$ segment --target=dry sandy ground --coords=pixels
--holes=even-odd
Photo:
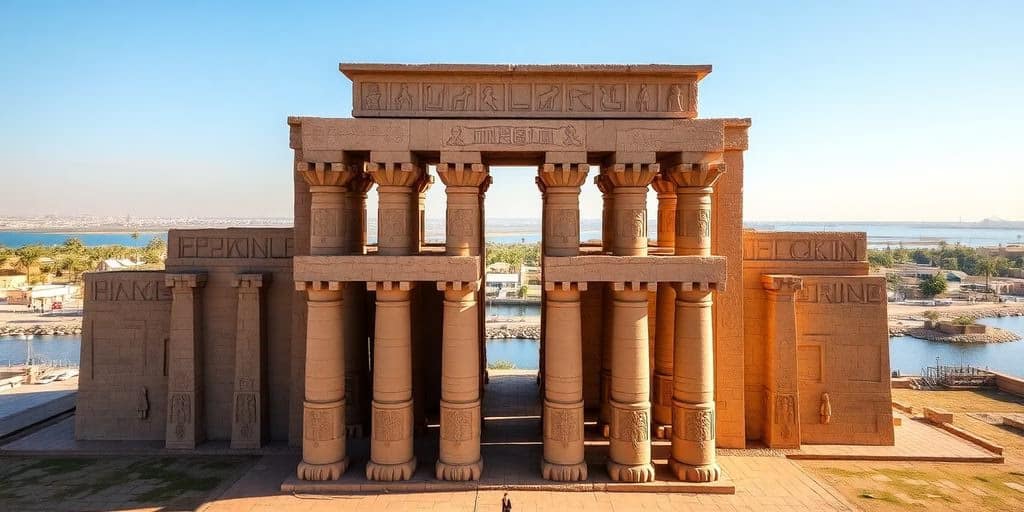
[[[33,312],[25,306],[19,305],[5,305],[0,305],[0,327],[9,325],[21,327],[39,325],[59,325],[63,324],[81,326],[81,316],[65,315],[48,315]]]

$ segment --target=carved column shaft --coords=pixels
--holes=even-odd
[[[669,437],[672,423],[672,388],[675,311],[675,291],[670,283],[659,283],[657,287],[654,359],[653,406],[653,413],[657,437],[662,438]],[[675,183],[660,173],[652,182],[652,186],[657,192],[658,207],[657,226],[657,246],[674,254],[675,242],[677,197]]]
[[[678,479],[698,482],[718,480],[719,474],[715,453],[714,357],[713,337],[712,292],[708,289],[694,289],[690,286],[682,286],[677,291],[674,352],[672,456],[671,465]]]
[[[622,287],[620,282],[617,290],[613,291],[613,317],[610,406],[609,450],[608,471],[612,480],[630,482],[648,482],[654,478],[650,444],[651,420],[648,319],[648,293],[646,288],[634,289]]]
[[[410,283],[368,283],[368,286],[376,290],[376,307],[373,370],[372,430],[370,460],[366,469],[367,479],[385,481],[408,480],[415,470],[416,460],[413,454],[413,424],[412,373]]]
[[[460,283],[438,283],[445,293],[442,356],[442,381],[441,386],[439,459],[435,467],[437,479],[461,481],[479,479],[483,468],[480,450],[481,419],[478,308],[475,287],[464,286]]]
[[[697,164],[680,164],[673,167],[667,172],[667,176],[677,185],[677,199],[675,223],[676,227],[675,238],[675,255],[710,256],[712,243],[711,236],[711,207],[713,186],[725,171],[725,164],[721,163],[713,164],[699,163]]]
[[[584,163],[546,163],[541,167],[538,183],[544,193],[543,216],[543,234],[544,256],[574,256],[579,254],[580,235],[579,218],[579,201],[580,187],[583,183],[590,167]]]
[[[586,285],[567,283],[556,283],[547,289],[545,309],[548,319],[548,328],[546,334],[544,404],[543,422],[544,442],[542,476],[546,479],[560,481],[579,481],[587,479],[587,467],[584,458],[584,422],[582,336],[580,292]]]
[[[305,373],[305,392],[303,430],[303,459],[297,468],[298,478],[306,480],[337,480],[348,467],[346,444],[345,359],[343,293],[344,283],[332,282],[300,283],[296,286],[307,291],[307,331]]]
[[[614,231],[612,254],[626,256],[646,256],[648,247],[647,208],[646,204],[647,188],[658,173],[660,168],[658,164],[638,164],[615,164],[607,166],[603,172],[612,189],[613,198],[612,202]]]
[[[197,290],[205,285],[206,278],[205,274],[167,274],[165,283],[171,288],[172,298],[168,347],[168,374],[167,427],[164,444],[168,448],[193,449],[205,439],[202,377],[202,314],[201,295]]]
[[[447,203],[446,220],[446,254],[460,256],[479,255],[481,251],[480,242],[480,228],[482,221],[481,202],[481,187],[489,177],[486,166],[479,163],[442,163],[437,166],[438,175],[446,186]]]
[[[602,194],[602,234],[601,238],[602,244],[602,251],[611,253],[614,242],[614,228],[613,201],[612,186],[604,175],[595,176],[594,183]]]
[[[235,365],[234,394],[233,398],[231,448],[240,449],[258,449],[268,439],[266,400],[266,395],[263,384],[265,361],[265,337],[261,288],[264,284],[264,274],[239,274],[232,281],[232,286],[238,289],[236,320]]]
[[[765,366],[766,398],[764,441],[770,448],[798,448],[800,444],[800,421],[798,393],[796,309],[795,293],[802,288],[802,281],[798,276],[784,275],[764,275],[761,280],[767,296],[765,329],[766,335],[766,362]]]
[[[296,171],[310,185],[310,255],[339,255],[348,253],[350,224],[346,217],[350,209],[350,202],[346,186],[357,174],[353,166],[345,162],[299,162],[296,166]]]

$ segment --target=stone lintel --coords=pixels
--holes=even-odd
[[[726,278],[726,258],[721,256],[627,256],[587,255],[562,257],[554,256],[544,256],[543,278],[545,283],[572,282],[596,282],[629,283],[629,287],[636,283],[639,290],[640,283],[656,283],[660,282],[697,284],[720,290],[724,289]]]
[[[317,281],[366,282],[400,282],[404,281],[445,282],[474,282],[480,279],[479,256],[436,256],[430,255],[404,256],[350,255],[348,256],[299,256],[294,258],[294,279],[298,282]]]
[[[231,281],[231,286],[237,288],[259,288],[271,280],[271,274],[267,273],[239,273],[234,276]]]
[[[478,164],[483,162],[481,154],[479,151],[441,151],[439,161],[440,163],[461,164]]]
[[[180,287],[195,288],[203,287],[207,280],[207,275],[204,273],[177,273],[173,274],[165,274],[166,286],[170,288]]]
[[[432,164],[442,152],[480,152],[484,163],[499,162],[503,165],[536,165],[538,153],[571,154],[586,153],[591,164],[615,152],[620,163],[649,163],[675,153],[721,155],[726,149],[726,121],[721,119],[655,120],[582,120],[560,119],[542,120],[520,119],[485,120],[477,119],[352,119],[305,117],[288,118],[292,129],[291,148],[302,150],[302,159],[307,162],[343,162],[349,152],[371,153],[379,158],[390,155],[393,160],[411,153]]]
[[[697,117],[697,83],[712,70],[710,66],[650,65],[563,65],[342,64],[338,67],[353,83],[353,117],[437,118],[450,117],[491,118],[692,118]]]

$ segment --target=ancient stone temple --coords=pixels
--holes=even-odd
[[[191,449],[204,442],[230,442],[230,449],[251,450],[277,440],[303,448],[295,476],[306,481],[337,480],[348,470],[352,443],[366,443],[359,464],[370,481],[402,481],[426,464],[438,480],[476,480],[488,471],[486,450],[481,450],[482,400],[487,392],[483,319],[484,206],[492,164],[532,167],[541,196],[543,298],[540,385],[542,411],[537,472],[550,481],[586,481],[599,469],[613,482],[649,482],[656,478],[652,445],[665,446],[667,474],[678,481],[711,482],[721,478],[715,448],[799,447],[803,444],[893,444],[884,281],[869,274],[864,233],[746,232],[742,226],[744,156],[750,119],[698,119],[698,85],[711,66],[631,65],[538,66],[342,64],[340,69],[353,83],[353,118],[289,117],[290,145],[294,152],[295,229],[171,230],[166,272],[88,273],[76,437],[83,439],[162,440],[168,448]],[[579,198],[582,187],[597,187],[604,198],[601,241],[581,243]],[[447,200],[445,244],[427,244],[424,235],[424,193],[443,184]],[[377,191],[376,244],[367,244],[367,192]],[[436,442],[436,460],[417,460],[419,441]],[[657,205],[646,204],[650,188],[657,192]]]

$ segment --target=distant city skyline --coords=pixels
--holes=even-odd
[[[10,49],[0,74],[0,184],[0,215],[81,214],[121,216],[290,217],[292,172],[286,118],[290,115],[349,117],[351,86],[337,70],[338,61],[393,62],[649,63],[712,64],[715,70],[700,84],[700,117],[751,117],[750,150],[746,153],[744,219],[749,222],[796,221],[976,221],[988,218],[1024,220],[1024,165],[1016,155],[1024,103],[1021,99],[1024,3],[913,2],[680,4],[676,2],[588,2],[582,5],[525,1],[514,12],[477,4],[399,2],[384,10],[361,2],[308,3],[298,7],[247,3],[234,5],[10,2],[0,4],[0,45]],[[530,169],[495,168],[486,206],[488,217],[539,218],[541,201]],[[600,218],[600,195],[589,181],[581,196],[581,217]],[[427,197],[428,217],[444,215],[443,184],[437,183]],[[610,19],[637,30],[614,36],[603,28]]]

